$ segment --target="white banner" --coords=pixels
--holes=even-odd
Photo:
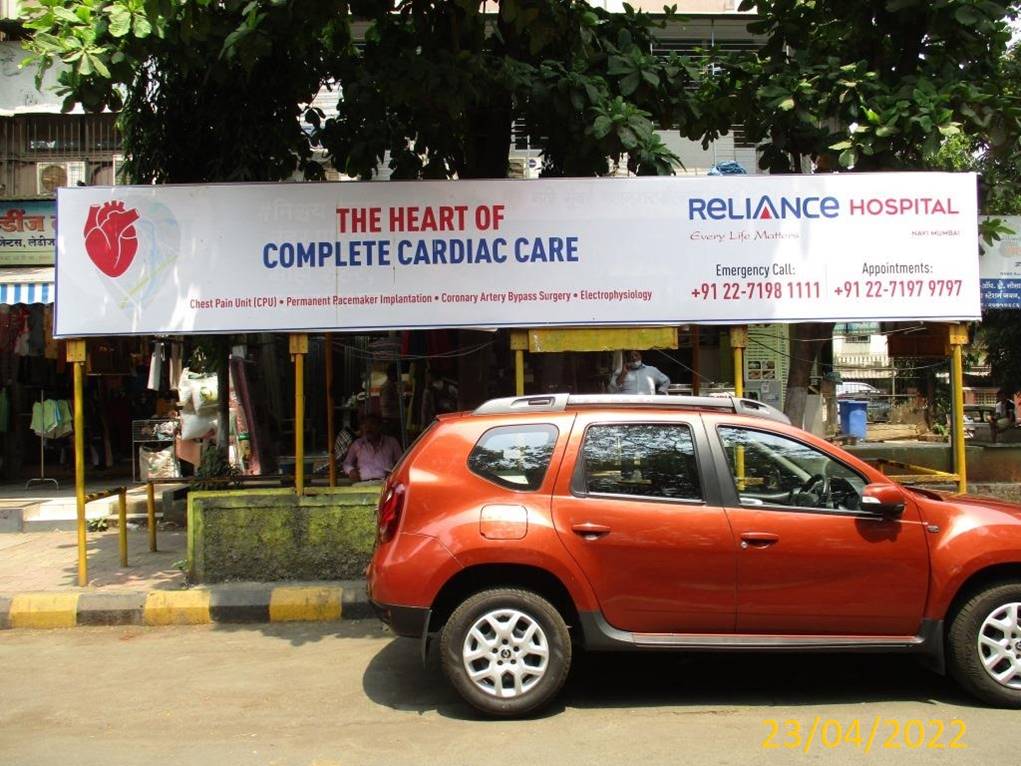
[[[119,334],[405,329],[409,328],[586,325],[972,319],[980,316],[975,177],[971,174],[890,173],[804,176],[350,183],[67,188],[59,190],[56,334],[62,337]]]

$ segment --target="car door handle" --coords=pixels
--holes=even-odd
[[[573,532],[589,540],[594,540],[606,535],[611,531],[610,527],[605,525],[588,522],[576,523],[571,526]]]
[[[779,535],[773,533],[763,532],[745,532],[740,535],[741,539],[741,548],[747,548],[751,547],[760,548],[764,548],[776,544],[779,540]]]

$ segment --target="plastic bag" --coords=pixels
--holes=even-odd
[[[139,446],[139,474],[142,481],[152,478],[175,478],[180,476],[179,463],[174,452],[173,444],[160,449],[153,449],[143,446]]]
[[[215,375],[211,375],[194,380],[191,388],[193,408],[197,414],[202,412],[216,409],[218,402],[218,383]]]
[[[218,403],[218,389],[217,376],[213,374],[204,374],[192,372],[188,368],[184,368],[177,385],[179,400],[182,404],[185,411],[191,410],[197,413],[210,410],[215,410]]]
[[[181,418],[181,431],[180,435],[182,439],[196,439],[204,437],[217,429],[217,418],[215,414],[193,413],[182,413]]]

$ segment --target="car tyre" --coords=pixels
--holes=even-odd
[[[971,596],[954,616],[948,634],[948,660],[952,677],[971,694],[990,705],[1006,708],[1021,708],[1021,592],[1021,583],[993,585]],[[993,677],[994,673],[1008,676],[999,682]]]
[[[482,712],[495,717],[520,717],[535,712],[550,702],[561,690],[569,671],[572,658],[572,645],[566,623],[561,615],[545,598],[531,591],[511,588],[497,588],[474,594],[457,607],[443,627],[440,638],[440,656],[445,675],[462,698]]]

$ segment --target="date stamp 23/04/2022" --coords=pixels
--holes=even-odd
[[[852,749],[868,754],[874,750],[967,750],[965,742],[966,726],[963,720],[885,718],[878,716],[871,720],[854,719],[847,721],[817,716],[809,722],[796,719],[763,719],[768,731],[761,743],[762,749],[797,751]]]

